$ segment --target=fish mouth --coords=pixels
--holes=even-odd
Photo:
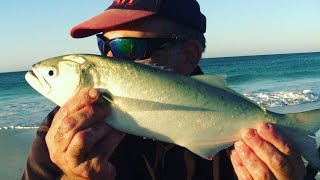
[[[51,89],[51,87],[50,85],[45,79],[39,72],[36,68],[35,69],[33,66],[32,71],[28,71],[25,76],[26,81],[36,90],[40,93],[44,95],[50,93]]]

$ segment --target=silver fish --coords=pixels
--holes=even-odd
[[[219,151],[228,147],[241,138],[241,130],[249,128],[255,128],[259,122],[268,122],[277,124],[287,136],[291,138],[304,157],[313,167],[320,168],[320,161],[317,149],[320,143],[317,131],[320,129],[320,110],[288,114],[279,114],[265,109],[226,86],[223,80],[216,76],[204,75],[189,77],[141,64],[93,55],[76,54],[57,57],[42,61],[33,65],[32,71],[28,72],[25,77],[28,83],[37,91],[60,106],[81,89],[85,87],[99,88],[104,96],[110,103],[112,114],[105,121],[114,128],[127,133],[176,144],[186,148],[203,158],[210,159]]]

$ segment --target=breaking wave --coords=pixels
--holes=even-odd
[[[320,101],[320,92],[315,92],[312,90],[307,89],[300,92],[285,91],[265,92],[255,92],[245,93],[244,95],[250,99],[265,107],[274,107],[288,105],[294,105],[310,103]]]

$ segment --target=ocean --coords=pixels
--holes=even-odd
[[[264,107],[276,109],[280,106],[294,105],[296,108],[308,104],[317,104],[320,100],[320,53],[304,53],[300,54],[292,54],[272,55],[252,56],[217,58],[206,58],[201,60],[200,65],[205,74],[221,74],[226,76],[229,87],[246,96]],[[8,73],[0,73],[0,130],[7,129],[29,129],[38,127],[41,123],[43,119],[55,106],[53,103],[42,96],[30,87],[24,79],[25,72],[12,72]]]

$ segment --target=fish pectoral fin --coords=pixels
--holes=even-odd
[[[211,160],[213,159],[214,155],[218,153],[220,151],[229,147],[233,145],[234,141],[230,142],[227,142],[223,144],[211,145],[210,146],[206,145],[197,145],[184,146],[192,152],[206,159]]]
[[[103,98],[108,102],[111,104],[113,104],[113,98],[112,94],[108,91],[104,89],[99,88],[100,93]]]

